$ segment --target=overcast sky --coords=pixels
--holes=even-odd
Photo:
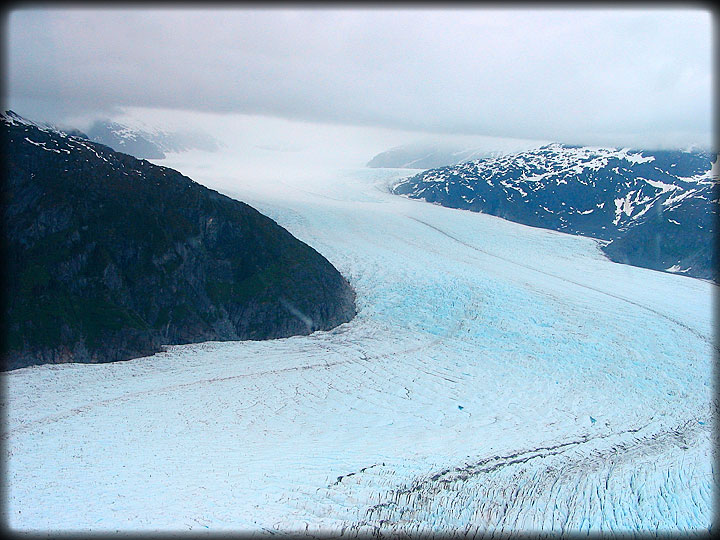
[[[422,5],[391,9],[353,8],[320,9],[307,6],[290,9],[240,8],[147,10],[133,9],[27,9],[12,11],[7,19],[6,107],[35,120],[65,123],[113,115],[127,106],[257,115],[310,122],[371,126],[401,130],[551,140],[579,144],[608,144],[652,147],[709,143],[713,125],[712,17],[710,11],[644,7],[636,10],[555,8],[500,10],[481,5],[445,9]]]

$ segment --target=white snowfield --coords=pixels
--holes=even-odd
[[[713,494],[717,487],[712,454],[716,400],[713,390],[713,298],[716,286],[701,280],[612,263],[604,258],[593,240],[511,223],[491,216],[445,208],[388,194],[387,187],[415,170],[361,169],[263,188],[239,185],[232,194],[258,208],[328,258],[357,290],[357,318],[331,331],[265,342],[216,342],[173,347],[155,356],[105,365],[48,365],[21,369],[1,375],[5,386],[6,522],[15,531],[200,531],[361,533],[384,532],[483,534],[493,532],[708,532],[713,516]],[[213,175],[163,161],[213,188]]]

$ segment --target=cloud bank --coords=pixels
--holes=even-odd
[[[581,144],[627,144],[650,147],[709,143],[713,127],[712,18],[710,12],[697,9],[502,9],[481,6],[449,9],[421,8],[315,8],[279,9],[241,8],[144,10],[140,9],[20,9],[10,13],[7,22],[7,106],[29,116],[59,123],[115,114],[128,106],[271,116],[285,119],[436,133],[552,140]]]

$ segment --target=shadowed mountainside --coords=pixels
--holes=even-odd
[[[199,185],[176,171],[113,151],[108,147],[28,122],[10,111],[2,116],[6,182],[3,187],[6,267],[4,361],[6,370],[39,363],[103,362],[135,358],[162,350],[163,345],[218,340],[271,339],[329,329],[348,321],[355,315],[354,293],[348,283],[325,258],[254,208]]]

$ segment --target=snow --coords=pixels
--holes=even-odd
[[[651,162],[656,159],[652,156],[644,156],[640,153],[631,153],[629,148],[625,148],[619,151],[619,157],[628,161],[631,163],[636,164]]]
[[[670,267],[665,270],[669,272],[680,273],[684,273],[688,272],[691,268],[692,267],[685,268],[687,269],[683,269],[678,265],[674,265]]]
[[[53,152],[58,153],[69,153],[69,151],[65,149],[56,149],[48,148],[45,146],[46,142],[37,142],[25,137],[24,140],[44,150]]]
[[[523,197],[527,197],[527,193],[523,190],[521,186],[516,183],[514,183],[507,181],[503,180],[501,183],[504,187],[516,190],[516,191],[520,192],[521,196]],[[449,184],[446,185],[446,191],[449,187]]]
[[[613,220],[613,224],[617,225],[622,216],[623,213],[629,217],[632,212],[632,206],[630,201],[631,195],[635,192],[630,192],[624,197],[614,199],[615,207],[615,219]]]
[[[644,181],[650,185],[656,188],[661,190],[661,194],[670,191],[680,189],[679,186],[664,183],[659,181],[655,181],[645,178],[639,177],[638,179]]]
[[[669,197],[664,201],[662,203],[663,207],[664,206],[672,207],[676,203],[688,197],[696,194],[698,190],[690,189],[680,193],[677,195]]]
[[[230,156],[199,152],[170,155],[161,162],[202,183],[253,205],[323,254],[346,276],[358,293],[356,319],[329,332],[262,342],[213,342],[173,347],[155,356],[112,364],[35,366],[4,374],[7,525],[15,531],[217,531],[428,532],[479,531],[707,531],[710,526],[715,479],[711,441],[715,407],[712,383],[714,285],[705,281],[609,262],[592,239],[514,224],[492,216],[445,208],[388,194],[387,188],[411,170],[357,169],[256,182],[237,173]]]

